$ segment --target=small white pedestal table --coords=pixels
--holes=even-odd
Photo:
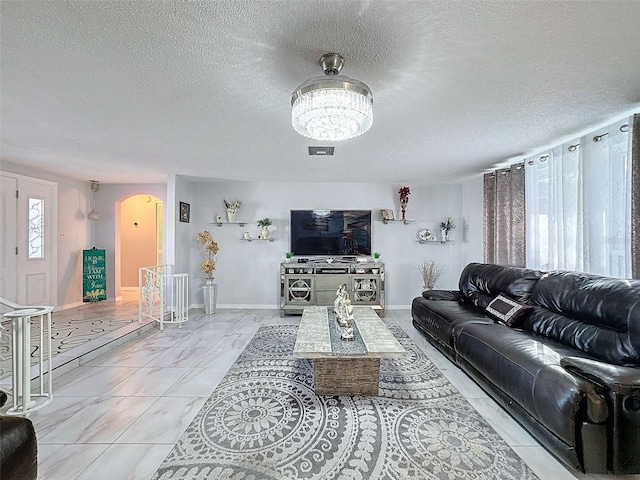
[[[52,401],[53,397],[52,390],[51,353],[51,313],[54,307],[48,306],[44,307],[31,307],[17,310],[4,314],[4,318],[12,320],[12,373],[13,405],[7,412],[8,415],[22,415],[43,407]],[[39,321],[39,353],[38,357],[39,377],[39,388],[37,392],[32,392],[31,377],[31,320]],[[46,347],[46,373],[45,370],[45,345]],[[46,386],[44,380],[45,372],[47,376]]]

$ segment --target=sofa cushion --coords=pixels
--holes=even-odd
[[[514,326],[522,319],[533,310],[533,308],[515,301],[503,295],[499,295],[491,301],[485,310],[490,316],[507,325],[508,326]]]
[[[525,302],[529,297],[531,291],[539,278],[544,274],[540,271],[516,267],[509,267],[487,264],[471,263],[466,266],[461,275],[458,288],[466,300],[484,309],[497,295],[503,293],[520,302]]]
[[[459,291],[451,290],[424,290],[422,294],[423,297],[428,300],[456,301],[463,301],[463,297]]]
[[[447,347],[451,353],[453,350],[453,340],[456,334],[455,329],[467,323],[477,323],[494,324],[494,320],[489,317],[481,310],[472,305],[455,301],[429,300],[423,297],[418,297],[413,300],[412,309],[412,314],[413,320],[441,344]]]
[[[538,282],[532,291],[529,303],[537,307],[521,324],[522,328],[545,336],[576,348],[599,359],[620,365],[633,366],[640,366],[640,281],[603,277],[584,273],[555,271],[544,275]]]
[[[590,413],[580,411],[590,405],[593,410],[589,415],[600,420],[607,417],[607,407],[595,384],[571,374],[560,365],[561,358],[576,353],[575,349],[533,334],[499,324],[489,325],[468,324],[461,328],[455,343],[458,356],[476,370],[480,372],[494,385],[534,417],[549,430],[568,444],[576,445],[576,425],[587,419],[575,417]]]

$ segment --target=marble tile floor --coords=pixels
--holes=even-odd
[[[29,415],[35,425],[39,450],[39,480],[53,480],[146,479],[150,478],[230,367],[262,324],[299,323],[300,316],[279,317],[277,310],[223,310],[210,317],[195,310],[190,313],[190,321],[180,329],[173,325],[161,332],[155,326],[105,354],[83,357],[78,367],[54,378],[54,400],[50,405]],[[425,352],[446,376],[542,480],[569,480],[640,479],[640,476],[586,475],[567,470],[544,449],[464,374],[428,344],[412,325],[409,310],[389,311],[385,322],[400,325]]]
[[[84,304],[83,309],[73,308],[52,312],[52,367],[58,368],[77,359],[88,352],[101,348],[104,352],[119,342],[129,340],[128,335],[136,335],[151,327],[150,320],[144,318],[142,326],[138,323],[138,290],[123,290],[122,301],[118,302]],[[11,368],[11,321],[3,321],[2,325],[0,347],[0,384],[5,385],[10,383]],[[39,346],[35,343],[39,336],[39,322],[33,321],[31,327],[32,349],[31,353],[32,365],[38,364]],[[37,368],[32,368],[32,378],[36,377],[39,373]],[[77,365],[67,365],[72,368]]]

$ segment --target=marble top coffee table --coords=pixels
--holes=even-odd
[[[314,392],[319,395],[360,395],[377,396],[379,387],[380,359],[405,357],[406,351],[371,307],[360,306],[353,309],[355,324],[354,330],[356,341],[344,341],[339,338],[341,329],[337,325],[332,307],[308,307],[304,309],[293,353],[294,358],[312,359],[314,371]]]

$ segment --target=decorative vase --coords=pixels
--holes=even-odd
[[[203,287],[204,305],[205,315],[212,315],[216,313],[217,286],[214,282],[214,278],[207,278]]]
[[[270,234],[269,231],[268,226],[263,226],[261,232],[261,238],[266,240],[267,239],[268,239]]]
[[[227,218],[228,222],[235,222],[237,211],[238,210],[232,209],[227,209]]]
[[[402,221],[405,221],[406,219],[406,204],[401,204],[401,216]]]
[[[442,243],[445,243],[447,240],[447,230],[445,229],[441,229],[441,239]]]

